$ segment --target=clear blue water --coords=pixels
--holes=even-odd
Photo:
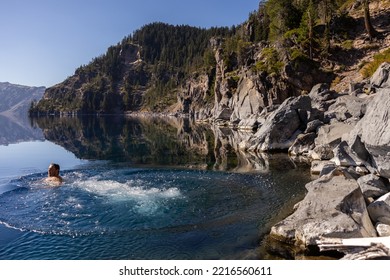
[[[104,156],[96,156],[96,150],[90,153],[94,157],[80,156],[79,152],[85,150],[85,144],[74,153],[76,143],[87,141],[93,143],[91,138],[74,138],[73,144],[69,145],[70,138],[60,135],[45,134],[46,141],[30,141],[0,146],[0,259],[242,259],[263,258],[259,248],[274,219],[300,198],[304,192],[304,183],[309,180],[305,169],[297,168],[285,161],[273,167],[268,165],[266,171],[256,169],[243,173],[234,172],[240,163],[232,154],[226,157],[232,161],[225,170],[217,171],[213,168],[190,168],[182,162],[184,158],[201,166],[211,166],[210,160],[221,157],[207,154],[200,156],[180,154],[179,160],[172,156],[182,149],[176,142],[174,151],[157,152],[159,159],[151,158],[155,150],[161,150],[156,146],[145,144],[146,129],[126,136],[140,144],[128,157],[130,140],[126,141],[125,148],[121,146],[110,147]],[[48,186],[43,180],[48,165],[53,159],[60,162],[64,184],[59,187]],[[101,138],[118,139],[118,135],[106,134]],[[140,155],[144,152],[147,163],[140,164]],[[54,144],[60,137],[64,138],[62,144]],[[142,141],[134,135],[142,135]],[[102,145],[97,145],[99,150],[103,150]],[[87,146],[92,150],[96,146]],[[203,159],[207,164],[201,165]],[[124,155],[120,150],[127,151]]]

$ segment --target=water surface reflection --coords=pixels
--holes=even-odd
[[[42,172],[21,172],[17,178],[5,178],[0,198],[0,259],[228,259],[265,258],[267,253],[259,249],[272,225],[281,220],[305,194],[304,184],[310,180],[307,166],[296,164],[283,154],[266,154],[244,153],[238,149],[240,143],[251,136],[250,132],[237,131],[229,128],[194,123],[187,119],[147,117],[127,117],[121,116],[85,117],[47,117],[30,120],[34,127],[39,127],[46,141],[42,143],[46,150],[33,161],[36,166],[40,160],[64,160],[63,155],[55,151],[49,152],[50,145],[68,151],[78,159],[86,160],[84,164],[77,163],[68,167],[61,161],[62,172],[65,182],[61,188],[49,189],[41,186]],[[19,144],[15,149],[24,146]]]
[[[136,165],[140,164],[188,167],[192,168],[214,170],[242,172],[269,172],[271,168],[280,169],[293,169],[298,167],[286,154],[262,154],[241,152],[238,148],[239,144],[251,136],[251,132],[239,131],[226,127],[221,127],[204,124],[194,123],[187,119],[181,119],[170,117],[125,117],[121,116],[101,117],[85,117],[49,117],[33,119],[33,123],[41,128],[46,139],[63,147],[81,159],[96,160],[108,160],[116,162],[128,162]]]

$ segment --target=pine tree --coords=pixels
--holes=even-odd
[[[272,41],[275,41],[283,35],[288,31],[295,28],[299,27],[300,21],[301,23],[302,13],[294,4],[294,0],[269,0],[266,4],[266,10],[270,20],[270,32],[269,36]]]

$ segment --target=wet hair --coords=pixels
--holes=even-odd
[[[51,163],[50,166],[52,166],[59,171],[60,171],[60,168],[59,164],[53,163]]]

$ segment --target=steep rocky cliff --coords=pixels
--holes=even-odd
[[[297,41],[298,26],[291,26],[290,33],[282,35],[280,40],[268,40],[268,36],[261,35],[271,27],[267,21],[266,7],[261,8],[240,26],[229,28],[202,29],[186,26],[175,26],[159,23],[148,24],[115,46],[110,47],[106,54],[95,59],[89,64],[78,68],[74,75],[54,87],[47,89],[43,98],[31,113],[38,114],[85,114],[160,113],[174,115],[185,115],[200,121],[206,121],[251,130],[257,130],[277,107],[290,97],[296,97],[310,92],[314,85],[321,83],[333,84],[339,91],[344,90],[351,82],[355,83],[361,80],[358,68],[364,64],[363,60],[370,61],[375,53],[388,46],[387,28],[389,7],[384,4],[373,12],[373,22],[382,36],[375,42],[367,42],[364,30],[364,16],[359,14],[352,17],[346,13],[339,17],[335,15],[332,24],[332,46],[320,47],[324,38],[320,38],[328,27],[322,24],[317,25],[314,30],[316,37],[309,55],[306,44]],[[345,39],[341,39],[342,33]]]
[[[119,44],[110,48],[105,55],[97,58],[88,65],[78,68],[73,76],[67,78],[64,82],[47,89],[43,98],[31,113],[44,114],[126,113],[143,112],[174,114],[184,114],[199,120],[215,121],[222,124],[227,123],[251,129],[256,127],[256,120],[265,108],[272,109],[274,105],[281,104],[286,98],[299,95],[319,82],[331,82],[334,76],[323,71],[318,63],[303,56],[291,59],[286,52],[286,47],[260,42],[245,42],[240,48],[233,50],[228,49],[226,41],[235,40],[230,37],[211,36],[220,32],[202,31],[207,33],[201,36],[204,46],[195,57],[188,56],[194,52],[189,46],[182,47],[189,53],[187,58],[176,67],[173,61],[163,61],[164,50],[158,53],[159,59],[149,58],[146,45],[140,45],[132,38],[124,40]],[[180,33],[183,27],[165,26]],[[242,32],[251,33],[249,27],[242,25]],[[247,118],[255,120],[248,123]]]
[[[278,49],[277,46],[267,46],[260,43],[253,45],[247,50],[248,54],[246,63],[237,65],[234,70],[229,69],[221,55],[223,51],[220,47],[215,48],[216,68],[216,75],[214,87],[215,95],[213,113],[211,118],[218,122],[225,122],[243,128],[256,129],[259,123],[263,119],[261,115],[281,104],[286,98],[294,96],[298,96],[305,92],[310,90],[315,84],[322,82],[329,82],[333,80],[333,75],[322,71],[319,66],[313,61],[299,58],[295,60],[290,60],[286,59],[281,62],[281,69],[275,72],[260,70],[255,67],[260,63],[274,63],[266,61],[270,58],[264,54],[270,50],[276,53],[283,52],[283,49]]]

